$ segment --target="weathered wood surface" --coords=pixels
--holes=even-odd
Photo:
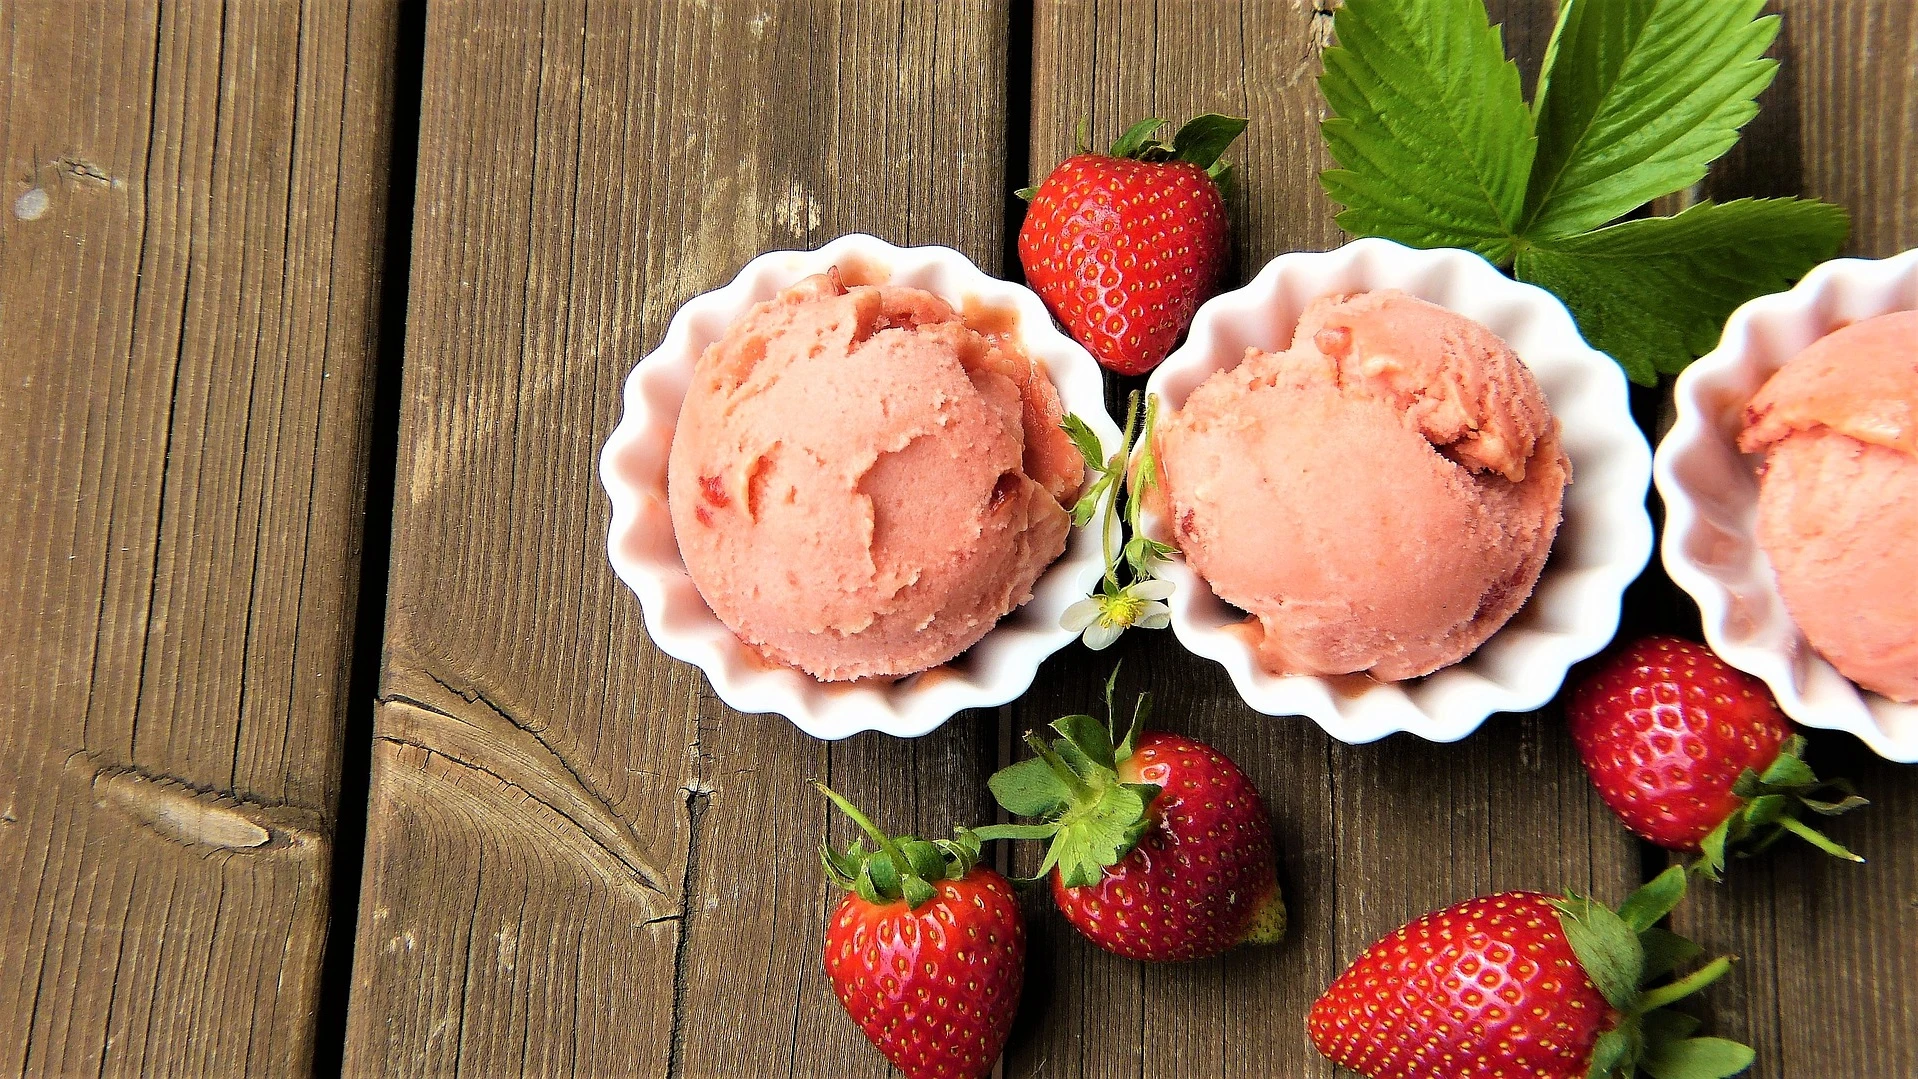
[[[85,4],[44,0],[0,6],[0,136],[6,169],[0,235],[0,657],[0,1074],[296,1074],[310,1071],[357,579],[386,185],[394,39],[390,4]]]
[[[346,1064],[349,1073],[800,1075],[885,1073],[826,989],[816,949],[830,900],[815,861],[828,813],[805,779],[823,777],[892,826],[939,830],[982,815],[998,717],[968,715],[913,743],[872,735],[827,747],[775,717],[738,715],[718,703],[697,671],[661,657],[643,634],[638,604],[605,563],[607,508],[594,471],[598,449],[618,419],[620,383],[685,298],[724,283],[755,253],[867,230],[898,242],[951,244],[996,269],[1002,238],[1006,9],[1000,4],[517,4],[436,5],[429,17],[388,633]]]
[[[1363,947],[1419,913],[1488,891],[1519,887],[1579,890],[1619,898],[1640,879],[1639,854],[1591,791],[1553,708],[1529,716],[1500,716],[1459,746],[1436,747],[1407,736],[1356,748],[1333,741],[1307,720],[1263,718],[1245,708],[1220,667],[1184,653],[1163,638],[1137,633],[1123,642],[1133,686],[1153,689],[1168,721],[1222,748],[1250,772],[1274,815],[1292,924],[1285,944],[1185,967],[1148,969],[1104,954],[1074,935],[1041,896],[1027,906],[1041,941],[1034,980],[1054,982],[1054,994],[1028,1000],[1008,1075],[1311,1076],[1334,1074],[1303,1035],[1303,1016],[1312,999]],[[1030,169],[1036,179],[1069,153],[1079,117],[1090,115],[1093,145],[1101,146],[1144,115],[1180,121],[1204,110],[1249,116],[1253,124],[1228,154],[1237,163],[1235,283],[1283,251],[1325,249],[1344,242],[1316,176],[1328,163],[1319,136],[1318,48],[1328,27],[1295,1],[1199,4],[1089,1],[1037,5],[1034,32]],[[1054,662],[1063,672],[1017,706],[1025,727],[1095,700],[1099,664],[1080,653]],[[1535,71],[1551,28],[1549,8],[1515,2],[1496,8],[1510,49]]]
[[[1848,735],[1815,736],[1811,760],[1821,774],[1850,776],[1875,804],[1832,824],[1831,832],[1871,860],[1865,867],[1846,865],[1792,843],[1761,861],[1733,866],[1730,888],[1700,890],[1695,901],[1674,914],[1675,927],[1712,949],[1745,959],[1707,999],[1716,1031],[1751,1043],[1760,1055],[1753,1079],[1842,1076],[1894,1079],[1918,1075],[1918,768],[1881,761]],[[1854,226],[1846,254],[1877,258],[1918,246],[1918,7],[1908,3],[1793,0],[1784,4],[1780,78],[1761,100],[1763,108],[1739,146],[1715,167],[1702,192],[1715,198],[1803,194],[1835,201],[1850,209]]]

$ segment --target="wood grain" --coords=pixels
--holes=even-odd
[[[1822,775],[1849,776],[1873,802],[1870,807],[1829,823],[1829,833],[1870,859],[1862,868],[1835,861],[1793,841],[1760,861],[1733,863],[1724,888],[1702,888],[1674,917],[1675,926],[1712,950],[1744,957],[1735,974],[1713,990],[1708,1000],[1716,1032],[1750,1042],[1759,1052],[1752,1079],[1823,1075],[1894,1079],[1918,1074],[1918,800],[1918,769],[1880,760],[1847,734],[1814,734],[1811,761]],[[1719,200],[1751,195],[1805,195],[1837,202],[1852,212],[1853,229],[1846,253],[1877,258],[1918,246],[1918,10],[1906,3],[1783,2],[1779,77],[1761,99],[1762,110],[1735,151],[1715,165],[1702,190]]]
[[[310,1070],[357,579],[384,209],[394,43],[391,3],[363,0],[351,5],[12,3],[0,21],[0,49],[11,61],[0,88],[6,210],[0,216],[0,539],[0,727],[0,1072],[38,1074],[288,1074]]]
[[[1006,1070],[1019,1075],[1331,1075],[1303,1034],[1303,1015],[1315,995],[1364,947],[1415,915],[1474,895],[1507,888],[1576,889],[1619,900],[1641,877],[1636,849],[1590,790],[1554,708],[1528,716],[1500,716],[1462,745],[1439,748],[1404,735],[1374,746],[1340,746],[1305,720],[1261,717],[1248,710],[1217,667],[1140,633],[1121,646],[1133,675],[1159,697],[1166,721],[1223,748],[1252,774],[1273,812],[1292,917],[1291,937],[1279,947],[1179,968],[1145,968],[1115,960],[1077,939],[1042,899],[1030,903],[1038,948],[1034,976],[1058,987],[1048,996],[1028,999]],[[1327,249],[1344,242],[1316,176],[1328,164],[1319,135],[1318,50],[1329,28],[1310,3],[1276,0],[1190,5],[1133,0],[1036,4],[1033,44],[1031,170],[1035,181],[1069,152],[1078,117],[1089,117],[1093,146],[1104,146],[1131,121],[1149,114],[1178,122],[1208,109],[1251,117],[1251,127],[1227,155],[1237,162],[1235,285],[1280,252]],[[1098,674],[1075,662],[1016,706],[1022,729],[1095,700]],[[1551,31],[1550,5],[1516,2],[1491,5],[1530,80]]]
[[[722,707],[697,671],[662,656],[644,636],[638,604],[609,571],[596,453],[618,418],[620,382],[686,298],[724,283],[755,253],[867,230],[897,242],[949,244],[996,269],[1001,241],[1006,10],[999,2],[613,5],[553,1],[435,6],[429,20],[387,648],[346,1062],[349,1073],[884,1074],[885,1065],[840,1012],[821,976],[819,942],[829,901],[814,855],[822,836],[849,837],[804,780],[822,777],[893,827],[937,833],[980,818],[998,716],[965,716],[913,743],[869,734],[827,747],[772,716],[744,716]]]

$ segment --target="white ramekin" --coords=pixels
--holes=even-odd
[[[925,734],[962,709],[1003,705],[1028,689],[1042,661],[1077,637],[1059,626],[1062,611],[1093,588],[1104,568],[1096,535],[1075,528],[1064,555],[1035,582],[1032,600],[1008,616],[961,656],[935,669],[888,684],[821,682],[800,671],[771,664],[738,640],[704,602],[682,562],[674,536],[666,496],[667,461],[679,410],[701,352],[752,306],[807,276],[839,266],[849,279],[912,286],[938,294],[958,307],[1011,313],[1013,331],[1025,352],[1045,366],[1066,410],[1084,419],[1110,454],[1122,436],[1105,409],[1101,370],[1089,353],[1055,328],[1041,300],[1028,289],[989,277],[958,251],[942,247],[900,248],[869,235],[853,233],[811,251],[775,251],[756,257],[726,286],[691,299],[676,313],[660,346],[638,363],[624,385],[624,414],[600,455],[600,476],[613,508],[607,548],[612,567],[640,599],[648,632],[660,651],[701,668],[722,700],[743,713],[779,713],[816,738],[837,739],[870,729],[906,738]]]
[[[1650,449],[1631,416],[1625,378],[1615,361],[1587,346],[1562,303],[1539,288],[1512,280],[1473,253],[1452,249],[1420,250],[1368,237],[1329,252],[1281,254],[1242,289],[1220,295],[1200,308],[1186,341],[1148,381],[1164,407],[1178,408],[1208,375],[1237,366],[1249,346],[1271,351],[1287,348],[1305,305],[1324,295],[1396,288],[1475,319],[1503,338],[1533,372],[1561,426],[1561,439],[1573,466],[1555,546],[1529,602],[1501,629],[1463,661],[1423,678],[1387,684],[1364,677],[1277,676],[1262,669],[1246,642],[1226,628],[1244,620],[1244,613],[1226,604],[1177,557],[1163,574],[1178,586],[1170,602],[1174,634],[1190,651],[1223,664],[1247,705],[1267,715],[1306,715],[1343,743],[1364,743],[1404,730],[1433,741],[1453,741],[1470,734],[1493,712],[1534,710],[1553,698],[1571,665],[1605,647],[1616,631],[1622,592],[1644,567],[1651,550],[1651,527],[1644,506],[1650,467]],[[1167,522],[1147,513],[1141,523],[1152,537],[1171,543]]]
[[[1900,704],[1851,684],[1804,640],[1781,599],[1770,563],[1755,538],[1758,456],[1744,456],[1735,448],[1744,406],[1775,370],[1817,339],[1850,323],[1894,311],[1918,309],[1918,249],[1882,260],[1841,259],[1821,264],[1791,290],[1754,299],[1732,313],[1717,348],[1691,365],[1675,382],[1675,423],[1658,447],[1654,472],[1666,513],[1662,544],[1664,564],[1671,578],[1698,602],[1706,642],[1728,663],[1765,680],[1785,712],[1804,726],[1849,731],[1887,759],[1918,763],[1918,704]]]

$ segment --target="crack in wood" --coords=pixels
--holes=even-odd
[[[527,814],[519,801],[506,799],[484,786],[452,780],[450,786],[468,795],[473,806],[525,829],[535,830],[544,841],[556,841],[616,886],[638,887],[648,908],[656,908],[667,893],[665,881],[640,836],[609,802],[586,785],[577,772],[532,732],[481,698],[486,710],[465,716],[394,693],[381,699],[379,740],[423,751],[477,775],[488,776],[548,812]],[[445,783],[434,790],[443,795]]]

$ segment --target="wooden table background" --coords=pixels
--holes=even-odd
[[[1093,702],[1108,661],[1073,648],[1048,664],[1028,697],[909,742],[870,733],[831,745],[722,706],[696,671],[660,656],[606,562],[596,451],[618,418],[620,382],[684,299],[725,282],[753,254],[865,230],[899,243],[944,243],[1015,277],[1013,189],[1062,158],[1081,115],[1102,143],[1133,118],[1215,109],[1250,116],[1234,199],[1238,280],[1279,252],[1341,243],[1320,189],[1316,41],[1326,24],[1309,0],[829,3],[392,0],[0,0],[0,137],[6,169],[0,264],[0,1074],[882,1075],[886,1068],[832,1001],[817,956],[829,892],[813,857],[821,837],[848,838],[804,780],[824,778],[892,826],[934,833],[991,816],[983,782],[1026,729]],[[1463,744],[1339,745],[1308,722],[1252,715],[1218,669],[1145,632],[1123,642],[1126,688],[1156,691],[1165,717],[1245,764],[1273,809],[1294,925],[1285,945],[1180,967],[1142,967],[1090,949],[1032,896],[1033,958],[1005,1075],[1327,1076],[1301,1029],[1305,1005],[1362,946],[1417,913],[1500,887],[1576,888],[1616,900],[1664,862],[1617,827],[1579,770],[1557,710],[1495,718]],[[1711,1028],[1757,1047],[1756,1077],[1918,1077],[1918,776],[1836,735],[1813,738],[1820,770],[1851,773],[1877,804],[1832,829],[1873,861],[1857,869],[1790,846],[1687,904],[1678,927],[1745,960],[1708,998]],[[1909,0],[1790,0],[1765,109],[1698,194],[1814,194],[1853,212],[1852,254],[1885,255],[1918,243],[1918,19]],[[1692,626],[1692,605],[1653,568],[1628,597],[1627,631]],[[1550,0],[1492,0],[1530,80],[1553,18]],[[1664,397],[1640,391],[1634,407],[1655,428]]]

